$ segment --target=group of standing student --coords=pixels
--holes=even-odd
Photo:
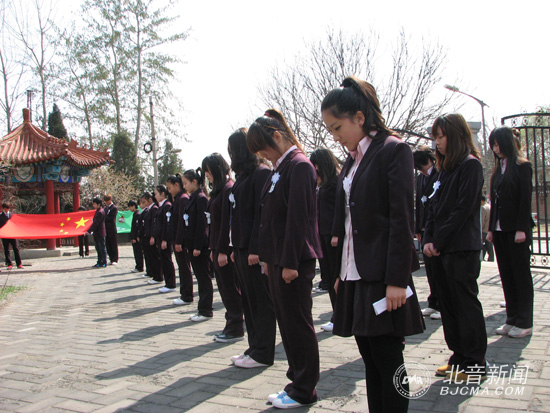
[[[243,314],[248,333],[248,349],[231,359],[235,366],[244,368],[263,367],[273,365],[276,319],[288,361],[288,385],[267,398],[276,408],[289,409],[317,402],[316,386],[319,379],[319,350],[312,317],[312,288],[316,259],[320,259],[335,314],[323,329],[343,337],[354,336],[365,366],[369,412],[405,412],[408,408],[403,352],[406,337],[423,332],[425,328],[411,273],[420,267],[412,235],[422,242],[431,294],[429,309],[440,311],[447,344],[452,353],[447,364],[437,369],[436,374],[460,383],[473,376],[485,378],[487,337],[483,312],[478,296],[481,242],[480,206],[483,177],[481,163],[467,123],[459,113],[440,116],[434,121],[435,158],[427,148],[421,148],[413,155],[410,147],[386,126],[373,85],[351,76],[324,98],[321,108],[323,121],[335,140],[350,152],[339,174],[337,162],[327,149],[316,150],[309,161],[281,113],[271,108],[247,129],[238,130],[229,138],[228,149],[236,181],[231,180],[229,165],[218,152],[203,159],[202,167],[173,177],[155,189],[156,205],[148,193],[143,194],[141,219],[136,242],[141,240],[150,284],[160,282],[163,273],[171,279],[173,267],[169,254],[173,244],[180,271],[180,296],[173,304],[189,305],[193,300],[190,265],[197,279],[199,291],[198,312],[189,318],[195,322],[211,319],[213,288],[207,267],[212,260],[220,293],[226,309],[226,328],[213,339],[221,342],[238,341],[244,337]],[[508,128],[498,128],[489,139],[497,161],[491,182],[491,217],[487,239],[494,242],[507,303],[507,322],[496,332],[518,338],[532,333],[533,292],[529,269],[531,165],[519,155],[519,146]],[[413,229],[414,167],[423,173],[417,180],[417,227]],[[385,298],[385,311],[376,313],[373,304]],[[274,170],[267,168],[260,159],[270,160]],[[395,375],[402,385],[401,392],[394,386]],[[210,198],[206,195],[205,176],[210,186]],[[166,287],[172,292],[176,285],[168,280]],[[168,194],[174,196],[174,204],[167,202]],[[159,279],[154,271],[162,268]]]

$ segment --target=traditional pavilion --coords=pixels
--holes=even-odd
[[[73,210],[77,211],[80,205],[80,182],[82,177],[90,175],[92,169],[109,164],[111,160],[108,151],[100,151],[79,147],[76,141],[72,140],[70,142],[54,137],[32,124],[29,109],[23,109],[24,123],[0,140],[0,162],[8,166],[0,174],[0,199],[2,195],[2,187],[9,186],[15,187],[15,194],[46,194],[46,210],[47,214],[60,213],[59,194],[65,192],[73,192]],[[47,240],[47,249],[55,249],[56,240]]]

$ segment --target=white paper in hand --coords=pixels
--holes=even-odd
[[[376,314],[376,315],[380,315],[382,313],[387,310],[387,301],[385,297],[384,298],[374,303],[373,302],[373,307]],[[409,285],[408,287],[407,285],[406,293],[406,297],[408,298],[413,295],[413,292]]]

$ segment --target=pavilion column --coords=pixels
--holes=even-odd
[[[79,183],[80,182],[74,182],[73,187],[73,211],[76,212],[79,210],[80,204]],[[74,244],[75,246],[79,246],[79,244],[78,237],[74,237]]]
[[[45,180],[46,202],[46,212],[49,214],[55,214],[55,209],[54,205],[55,201],[53,180]],[[47,250],[56,250],[56,239],[47,239]]]
[[[59,215],[60,211],[59,192],[55,191],[54,192],[54,213]],[[54,240],[56,241],[56,247],[60,247],[61,245],[61,239],[57,238],[59,239]]]

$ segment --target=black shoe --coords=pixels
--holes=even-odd
[[[214,341],[224,343],[240,341],[244,340],[244,336],[234,336],[222,333],[214,336]]]

